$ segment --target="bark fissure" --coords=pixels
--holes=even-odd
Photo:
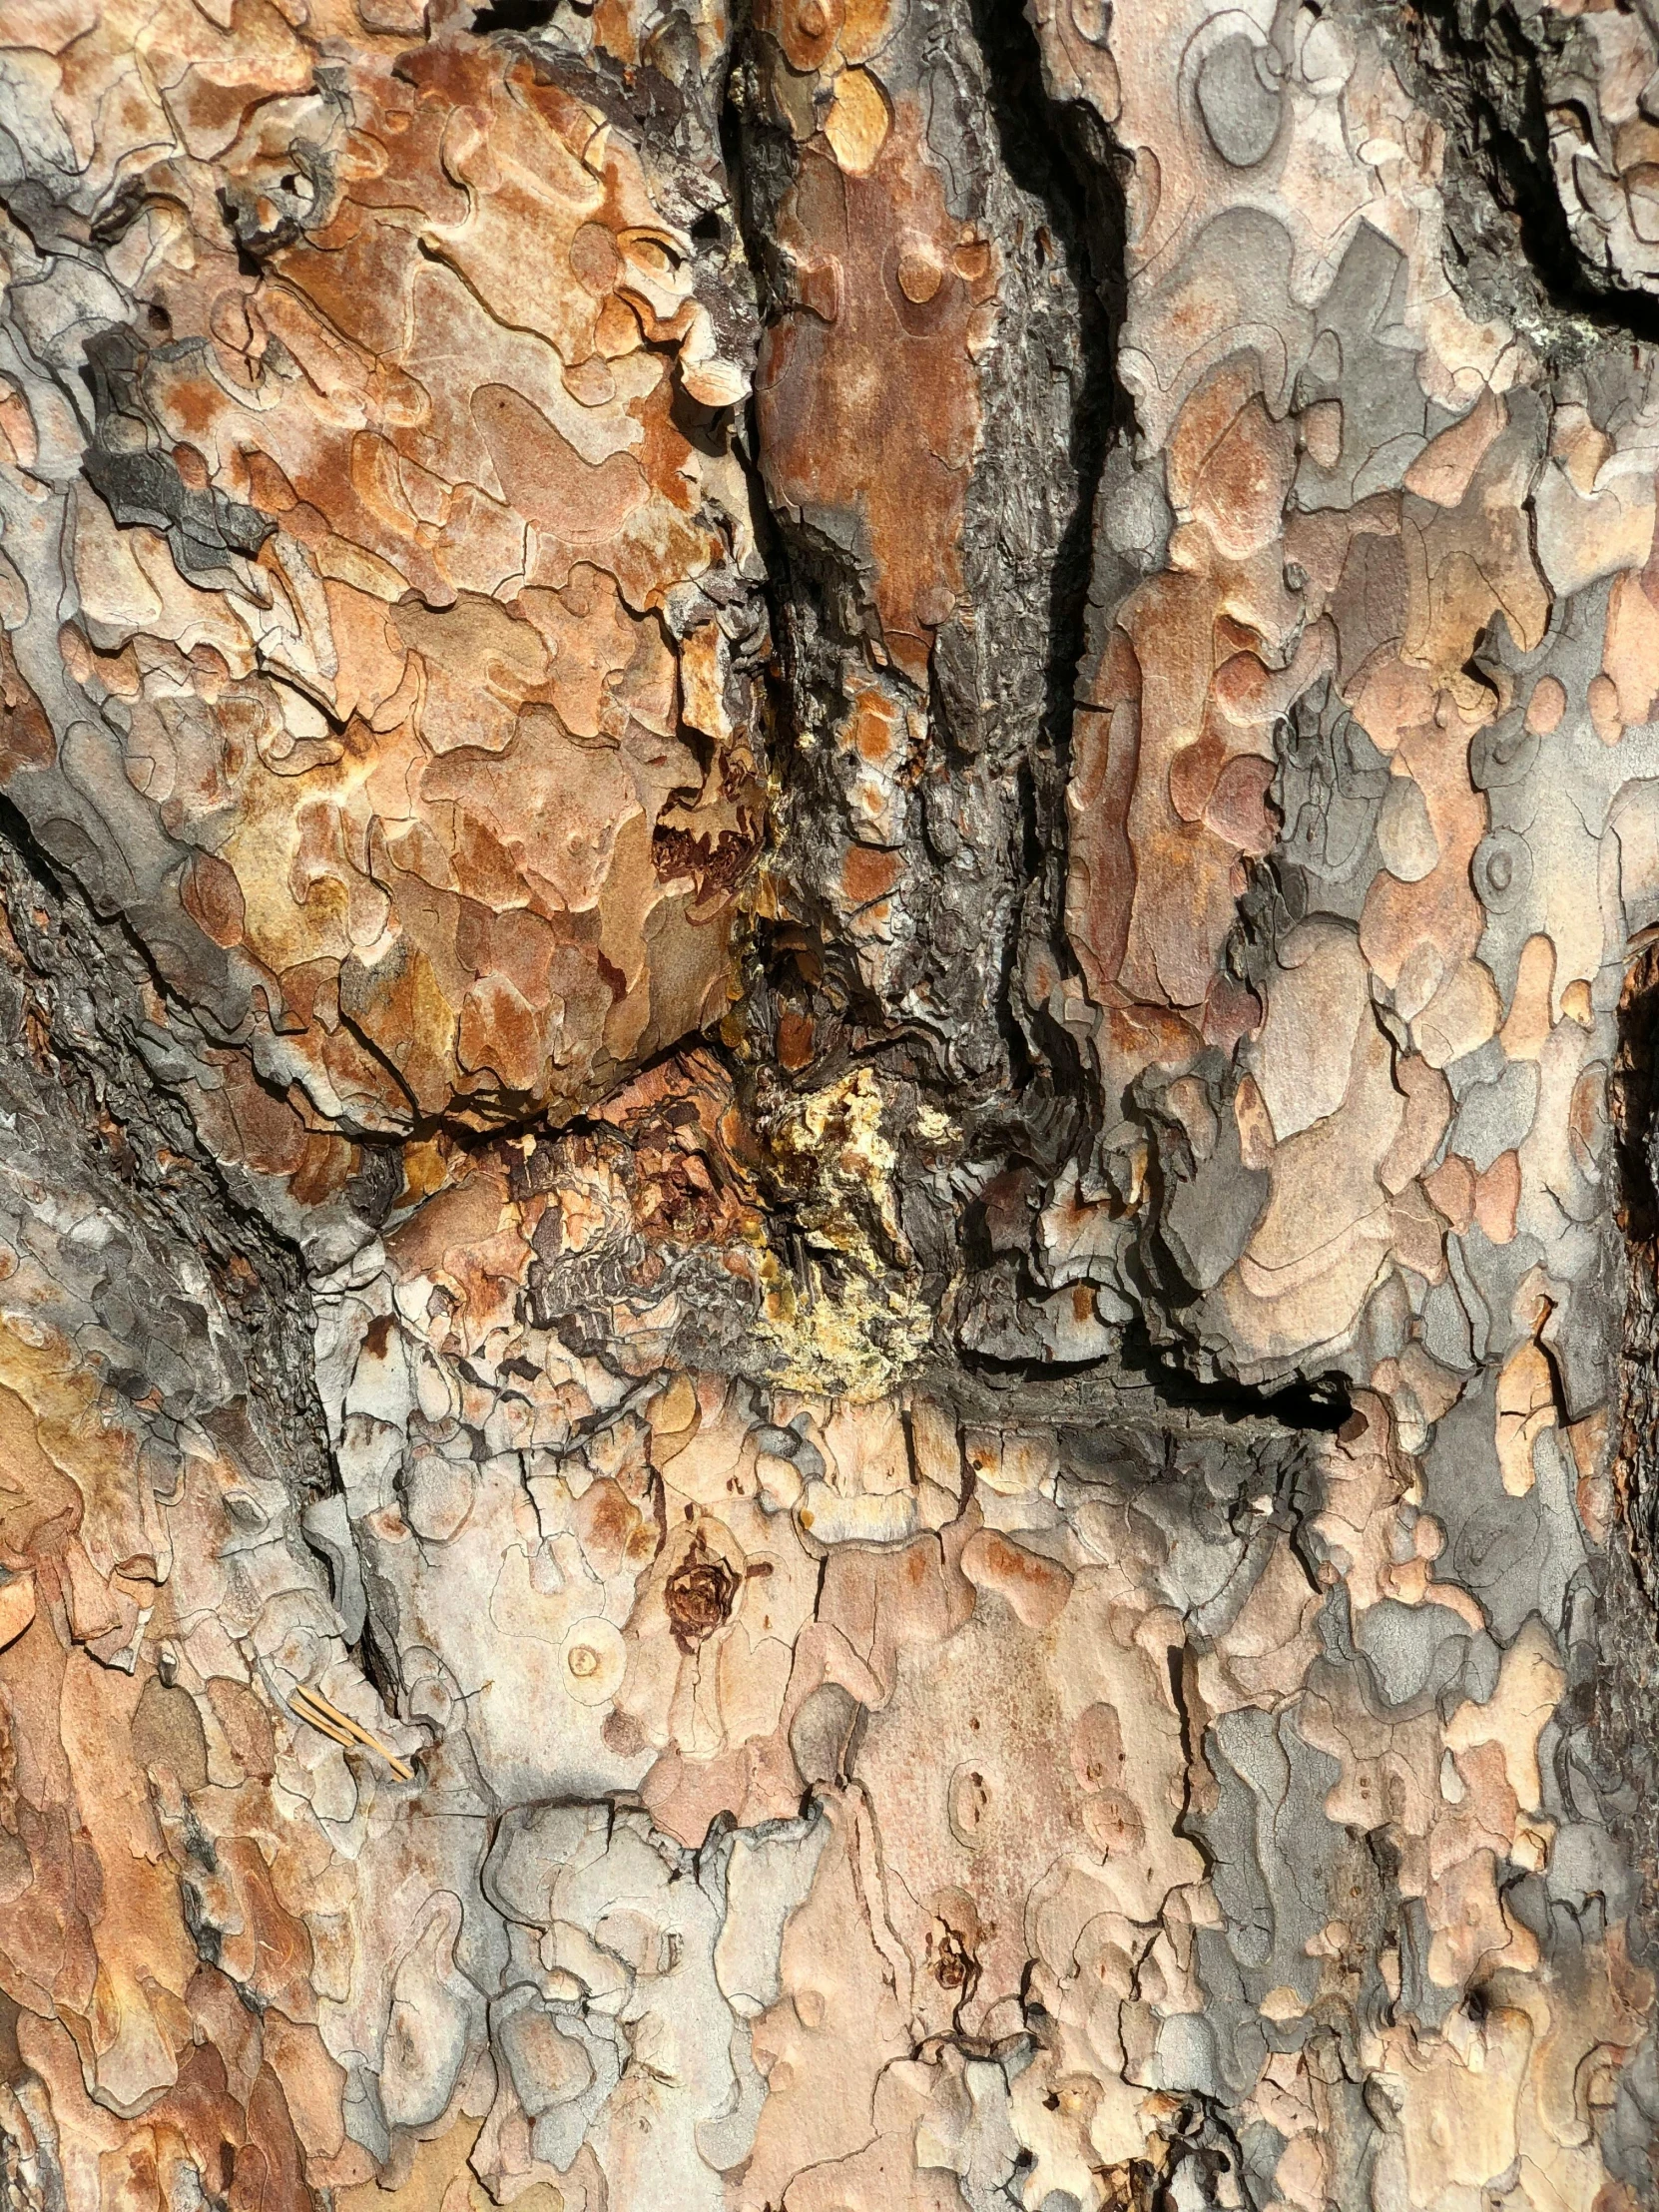
[[[1659,337],[1659,297],[1626,279],[1612,258],[1602,259],[1575,237],[1553,173],[1551,109],[1574,98],[1570,27],[1505,0],[1421,0],[1401,25],[1401,44],[1416,64],[1412,89],[1447,123],[1447,165],[1462,190],[1446,203],[1462,269],[1472,295],[1500,307],[1514,304],[1516,276],[1536,286],[1540,334],[1553,358],[1566,364],[1581,359],[1616,333],[1649,344]]]
[[[168,1088],[137,1042],[144,1020],[137,1002],[144,987],[163,988],[147,947],[118,919],[99,918],[38,844],[14,807],[0,798],[0,889],[26,1023],[39,1022],[40,1071],[62,1087],[67,1126],[100,1133],[120,1190],[119,1211],[132,1210],[165,1240],[207,1255],[217,1296],[234,1315],[252,1370],[248,1393],[283,1440],[275,1462],[298,1499],[305,1502],[335,1485],[327,1429],[309,1362],[314,1319],[304,1258],[294,1244],[274,1230],[251,1197],[234,1190],[223,1164],[203,1145],[187,1108]],[[125,1386],[141,1386],[142,1364]]]

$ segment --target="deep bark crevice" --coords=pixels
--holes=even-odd
[[[1616,1368],[1616,1423],[1611,1447],[1615,1511],[1594,1590],[1596,1664],[1578,1691],[1599,1770],[1595,1780],[1622,1830],[1641,1881],[1644,1910],[1633,1924],[1633,1940],[1651,1960],[1659,1922],[1659,941],[1638,950],[1628,970],[1619,1008],[1619,1041],[1608,1093],[1617,1236],[1624,1275],[1624,1321]]]
[[[1659,1601],[1654,1582],[1659,1562],[1659,945],[1649,945],[1632,961],[1620,1005],[1620,1038],[1609,1098],[1626,1287],[1624,1334],[1619,1363],[1621,1397],[1616,1475],[1621,1517],[1630,1542],[1632,1562],[1650,1607]]]
[[[1019,250],[1063,269],[1076,360],[1047,370],[1071,380],[1063,454],[1004,463],[1060,469],[1064,477],[1064,520],[1044,558],[1035,725],[991,722],[968,737],[934,655],[928,693],[935,775],[963,790],[988,773],[1012,780],[1005,840],[983,888],[987,935],[976,957],[996,977],[989,998],[1001,1062],[972,1073],[957,1065],[953,1040],[871,993],[858,977],[837,923],[812,900],[783,919],[757,922],[751,985],[751,1074],[799,1088],[868,1066],[946,1105],[964,1121],[963,1149],[981,1183],[1019,1172],[1046,1186],[1083,1142],[1096,1105],[1092,1073],[1072,1034],[1024,994],[1025,971],[1038,951],[1063,975],[1076,972],[1062,922],[1066,877],[1065,802],[1078,678],[1089,644],[1095,513],[1108,455],[1132,426],[1132,408],[1116,374],[1116,335],[1123,314],[1125,207],[1116,158],[1092,112],[1048,95],[1035,33],[1015,0],[982,0],[969,11],[995,174],[1037,215],[1034,241],[1019,214]],[[780,660],[770,752],[783,838],[774,855],[787,873],[791,846],[837,834],[835,802],[803,716],[822,727],[838,712],[833,653],[857,653],[864,637],[858,560],[809,521],[771,508],[754,427],[746,443],[769,572],[767,590]],[[780,313],[793,281],[776,246],[772,219],[795,171],[790,141],[766,115],[753,34],[740,19],[721,135],[746,249],[767,315]],[[934,1217],[970,1275],[989,1261],[975,1200],[942,1200],[908,1159],[898,1169],[908,1211]],[[963,530],[987,592],[1005,589],[980,545],[997,532],[999,426],[992,396]],[[777,1062],[778,1009],[806,973],[823,1018],[810,1061],[786,1071]],[[1004,307],[1015,320],[998,344],[1039,348],[1050,340],[1016,321],[1028,308]],[[981,650],[995,656],[1006,642],[994,637]]]
[[[1420,0],[1399,13],[1396,45],[1414,95],[1446,121],[1447,214],[1460,261],[1459,283],[1472,296],[1514,314],[1529,275],[1540,313],[1527,316],[1558,365],[1574,361],[1612,337],[1659,341],[1659,299],[1591,260],[1576,243],[1555,183],[1550,155],[1549,94],[1542,58],[1546,46],[1558,56],[1570,33],[1550,10],[1520,10],[1509,0]]]
[[[317,1392],[312,1350],[314,1315],[306,1265],[298,1249],[242,1193],[198,1136],[186,1106],[158,1078],[137,1045],[135,998],[145,984],[167,995],[150,953],[127,922],[103,920],[45,852],[14,804],[0,797],[0,894],[10,929],[29,971],[26,988],[43,1021],[57,1073],[87,1131],[102,1131],[105,1157],[139,1216],[203,1255],[221,1300],[244,1332],[252,1394],[282,1448],[284,1478],[303,1500],[338,1486],[326,1421]]]

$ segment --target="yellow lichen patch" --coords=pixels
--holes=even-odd
[[[934,1318],[918,1300],[896,1295],[880,1283],[856,1278],[830,1286],[822,1277],[799,1288],[775,1259],[765,1273],[770,1280],[766,1307],[756,1326],[767,1374],[780,1384],[795,1389],[873,1400],[887,1392],[926,1350]]]
[[[933,1320],[919,1298],[919,1276],[898,1216],[894,1172],[899,1158],[885,1127],[881,1085],[871,1070],[859,1069],[818,1090],[784,1098],[764,1120],[763,1136],[806,1254],[801,1280],[775,1247],[765,1264],[766,1306],[757,1326],[774,1379],[792,1388],[869,1399],[890,1388],[926,1348]]]

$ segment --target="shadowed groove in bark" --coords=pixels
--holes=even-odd
[[[1659,1917],[1659,1692],[1656,1676],[1656,1539],[1659,1535],[1659,942],[1641,948],[1628,969],[1619,1010],[1619,1047],[1608,1087],[1617,1217],[1625,1274],[1625,1316],[1617,1369],[1617,1424],[1612,1465],[1617,1508],[1596,1596],[1598,1666],[1584,1693],[1605,1795],[1620,1810],[1643,1889],[1645,1930],[1650,1941]]]
[[[144,984],[166,993],[147,950],[128,924],[102,919],[48,856],[11,801],[0,798],[0,896],[5,918],[29,971],[24,988],[42,1016],[59,1081],[75,1103],[80,1127],[103,1133],[106,1153],[133,1210],[199,1251],[229,1312],[245,1331],[251,1391],[284,1449],[283,1478],[300,1498],[318,1497],[338,1484],[312,1365],[313,1307],[304,1261],[295,1247],[232,1186],[223,1166],[198,1138],[187,1111],[147,1062],[136,1041],[136,994]]]
[[[1218,1374],[1204,1379],[1196,1376],[1155,1346],[1141,1324],[1126,1326],[1122,1355],[1124,1366],[1130,1372],[1148,1378],[1165,1405],[1189,1407],[1229,1422],[1265,1416],[1282,1423],[1287,1430],[1317,1434],[1338,1432],[1352,1416],[1352,1403],[1347,1380],[1335,1374],[1281,1384],[1250,1385]]]
[[[1654,1365],[1659,1355],[1659,946],[1649,946],[1638,955],[1627,978],[1620,1011],[1620,1047],[1610,1091],[1627,1279],[1626,1321],[1620,1369],[1623,1395],[1618,1468],[1620,1501],[1638,1572],[1652,1602],[1659,1515],[1659,1398]]]
[[[1416,5],[1384,13],[1399,28],[1395,44],[1413,94],[1446,121],[1447,213],[1461,263],[1458,279],[1477,298],[1498,291],[1511,314],[1518,306],[1514,246],[1535,283],[1543,320],[1555,326],[1538,333],[1558,360],[1572,360],[1611,336],[1659,340],[1659,297],[1626,284],[1590,260],[1576,244],[1552,174],[1548,93],[1541,56],[1546,45],[1559,50],[1569,32],[1550,9],[1521,11],[1511,0],[1416,0]]]
[[[806,1080],[820,1081],[867,1061],[968,1114],[972,1153],[1047,1183],[1076,1148],[1090,1119],[1091,1074],[1072,1036],[1022,992],[1022,968],[1036,950],[1065,974],[1072,966],[1062,922],[1067,867],[1065,806],[1078,670],[1087,646],[1096,505],[1107,456],[1133,423],[1114,359],[1124,294],[1125,202],[1113,152],[1089,110],[1049,98],[1034,30],[1016,0],[980,0],[967,11],[976,57],[964,74],[983,102],[986,142],[972,158],[1001,174],[991,197],[1011,187],[1036,228],[1035,251],[1065,271],[1064,289],[1008,296],[1002,314],[1011,375],[1072,381],[1060,446],[1023,457],[1055,474],[1056,537],[1041,554],[1039,637],[1019,646],[1038,662],[1039,697],[1032,723],[993,713],[976,736],[955,728],[961,677],[942,678],[938,652],[928,674],[935,767],[964,786],[991,760],[1013,781],[1013,809],[982,890],[987,924],[976,954],[993,981],[988,1011],[1000,1044],[1001,1071],[968,1077],[940,1061],[940,1042],[898,1006],[869,1001],[830,915],[800,916],[816,938],[810,952],[841,1013],[827,1050],[817,1051]],[[782,671],[775,695],[774,789],[783,795],[784,842],[804,837],[827,807],[833,838],[834,802],[801,725],[804,690],[829,708],[835,679],[826,656],[858,640],[856,561],[806,519],[770,510],[753,440],[750,457]],[[764,111],[754,33],[741,22],[721,134],[747,252],[764,301],[780,312],[793,282],[771,221],[795,174],[793,147]],[[990,389],[964,524],[964,558],[982,563],[985,593],[1020,595],[1028,579],[996,561],[1004,472],[1023,463],[1005,447],[997,390]],[[753,1003],[772,1059],[774,1009],[796,956],[794,928],[760,922]],[[970,1266],[987,1261],[970,1204],[947,1233]],[[1064,369],[1053,350],[1056,297],[1067,301],[1073,362]],[[961,40],[941,10],[933,36]],[[1006,648],[993,623],[986,651]]]
[[[1098,499],[1109,453],[1133,434],[1133,405],[1117,374],[1117,343],[1125,312],[1127,214],[1118,158],[1092,109],[1050,97],[1037,38],[1021,0],[971,0],[974,29],[986,66],[988,97],[1003,162],[1013,182],[1043,206],[1076,294],[1081,371],[1071,410],[1069,452],[1074,478],[1071,511],[1050,572],[1043,722],[1021,768],[1023,900],[999,1000],[1011,1063],[1020,1073],[1019,1094],[1009,1113],[1012,1138],[1030,1128],[1029,1104],[1042,1101],[1059,1125],[1042,1144],[1039,1163],[1053,1169],[1055,1150],[1072,1151],[1096,1114],[1091,1071],[1068,1030],[1017,996],[1017,966],[1034,942],[1051,954],[1064,972],[1075,971],[1063,924],[1068,857],[1066,791],[1071,766],[1077,683],[1087,647]]]
[[[557,10],[558,0],[493,0],[493,4],[480,7],[474,15],[470,27],[476,34],[485,35],[495,32],[531,32],[542,28],[551,22]]]
[[[1071,456],[1076,477],[1074,505],[1052,569],[1049,599],[1048,698],[1041,743],[1062,778],[1069,761],[1077,673],[1084,651],[1094,552],[1094,508],[1110,446],[1133,433],[1133,405],[1116,372],[1117,341],[1126,308],[1125,245],[1128,217],[1118,159],[1092,109],[1052,98],[1044,85],[1040,50],[1022,0],[971,0],[974,27],[986,65],[990,104],[1004,162],[1015,183],[1045,205],[1077,292],[1083,373],[1072,411]],[[1064,859],[1063,813],[1041,828],[1060,841],[1030,855],[1033,874],[1043,860]]]

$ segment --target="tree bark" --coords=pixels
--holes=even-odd
[[[0,0],[0,2202],[24,2212],[1626,2212],[1655,2202],[1659,1602],[1659,20],[1646,0]]]

